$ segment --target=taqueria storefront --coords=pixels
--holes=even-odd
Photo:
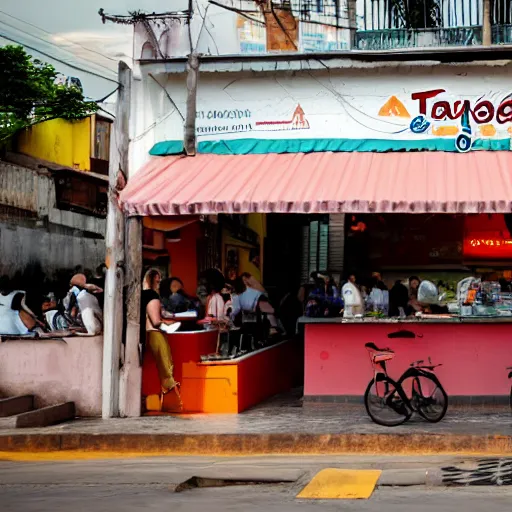
[[[263,214],[269,219],[302,215],[308,222],[329,223],[334,216],[344,215],[345,260],[354,262],[349,240],[358,225],[371,226],[376,234],[403,217],[409,226],[417,223],[411,243],[382,236],[370,249],[387,255],[387,265],[373,261],[359,272],[378,270],[393,281],[417,273],[436,281],[453,282],[471,276],[490,281],[511,277],[512,259],[509,216],[512,212],[512,155],[510,151],[511,107],[504,76],[496,75],[496,91],[489,96],[477,91],[477,76],[469,94],[447,92],[434,84],[434,77],[415,77],[404,95],[391,94],[391,90],[361,97],[356,92],[367,87],[371,76],[345,78],[342,102],[334,93],[320,101],[305,97],[290,112],[290,120],[284,130],[281,113],[292,101],[262,106],[268,99],[257,97],[247,101],[249,108],[239,114],[249,116],[252,133],[216,134],[218,122],[205,106],[206,117],[199,116],[198,133],[209,134],[199,141],[199,152],[194,158],[175,154],[176,140],[155,144],[150,161],[131,178],[120,199],[127,215],[154,218]],[[304,325],[304,399],[310,401],[360,400],[372,375],[364,345],[369,342],[396,350],[391,372],[398,376],[412,361],[429,358],[443,365],[436,371],[450,398],[466,403],[493,403],[507,399],[509,390],[505,366],[512,364],[512,297],[505,291],[482,302],[475,286],[476,304],[451,297],[452,305],[441,313],[424,313],[405,318],[384,316],[300,318],[299,323]],[[331,251],[325,248],[327,268],[319,268],[319,252],[312,262],[310,238],[297,258],[308,261],[307,270],[329,271]],[[422,261],[418,243],[426,237],[422,226],[429,223],[429,237],[440,242],[429,248],[430,261]],[[229,78],[207,78],[203,88],[223,89]],[[446,260],[447,245],[460,255],[457,265]],[[317,80],[304,80],[299,87],[319,91]],[[454,73],[446,71],[436,82],[453,80]],[[224,112],[239,112],[226,98]],[[451,239],[450,230],[455,223],[458,239]],[[352,269],[344,268],[338,278],[344,278]],[[387,127],[386,136],[375,126]],[[280,220],[285,238],[286,220]],[[314,243],[320,248],[320,236]]]

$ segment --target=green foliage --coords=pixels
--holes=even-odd
[[[53,66],[33,58],[20,46],[6,46],[0,48],[0,141],[6,140],[19,130],[47,120],[59,118],[70,120],[79,120],[97,111],[97,104],[92,101],[85,101],[82,92],[76,87],[69,88],[62,85],[56,85],[57,72]]]

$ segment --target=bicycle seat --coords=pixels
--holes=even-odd
[[[389,348],[379,348],[372,342],[370,342],[365,344],[365,347],[369,350],[376,352],[387,352],[394,353],[394,351]]]
[[[378,348],[375,344],[370,342],[364,345],[370,353],[371,360],[375,363],[379,363],[393,359],[395,355],[394,351],[388,348]]]

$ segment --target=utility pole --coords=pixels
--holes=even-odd
[[[184,129],[184,148],[187,156],[196,156],[196,125],[197,103],[197,89],[198,83],[199,61],[198,56],[195,52],[195,48],[193,43],[191,26],[193,13],[193,0],[189,0],[188,17],[189,54],[188,56],[186,85],[187,87],[186,113]]]
[[[118,203],[119,181],[128,175],[129,129],[131,85],[132,72],[126,63],[119,61],[118,72],[118,79],[119,85],[114,126],[110,152],[108,205],[106,243],[106,262],[107,268],[105,284],[104,323],[103,368],[102,397],[102,418],[111,418],[119,415],[119,384],[121,357],[121,350],[123,331],[123,292],[125,259],[124,250],[125,228],[125,219]]]
[[[492,34],[491,11],[491,0],[483,0],[483,16],[482,39],[482,44],[485,46],[492,46]]]

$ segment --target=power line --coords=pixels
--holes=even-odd
[[[37,39],[43,42],[54,46],[58,48],[63,51],[65,51],[76,57],[73,53],[66,50],[59,45],[51,41],[39,37],[17,27],[2,20],[0,20],[0,23],[28,35],[33,38]],[[113,70],[102,65],[97,63],[93,63],[97,66],[107,70],[110,72],[113,72]],[[88,59],[84,59],[88,61]]]
[[[102,53],[84,46],[82,44],[75,42],[70,39],[60,35],[58,36],[67,41],[88,51],[104,57],[117,63],[117,60]],[[9,17],[39,30],[52,36],[55,35],[50,32],[38,26],[27,21],[12,15],[4,11],[0,10],[0,13],[4,14]]]
[[[93,76],[118,84],[117,80],[112,79],[95,72],[80,67],[73,64],[71,64],[32,46],[26,44],[12,38],[0,32],[0,37],[25,47],[29,49],[47,57],[63,64],[73,69],[84,72]]]

